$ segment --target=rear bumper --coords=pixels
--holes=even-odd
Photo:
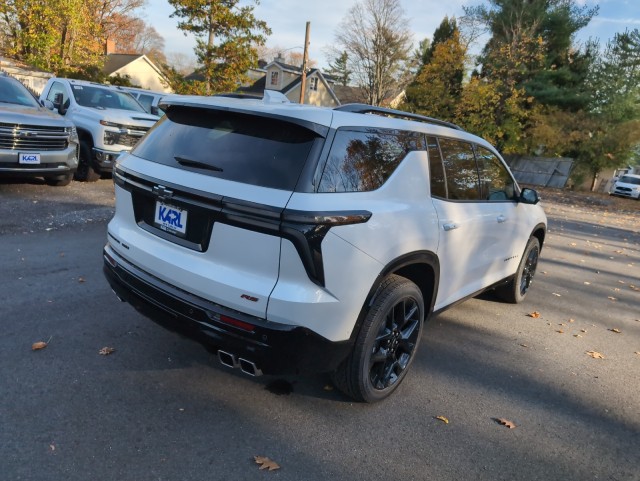
[[[119,256],[107,245],[104,251],[104,273],[113,290],[120,299],[129,303],[141,313],[162,326],[191,338],[214,350],[220,350],[251,362],[264,374],[297,374],[334,371],[352,349],[352,341],[332,342],[308,329],[303,327],[272,322],[233,310],[193,295],[164,282],[141,270]],[[242,328],[220,321],[220,316],[227,316],[240,322]]]

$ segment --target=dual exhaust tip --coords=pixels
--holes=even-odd
[[[256,377],[262,375],[262,371],[258,368],[254,362],[241,358],[237,357],[233,354],[220,350],[217,351],[218,358],[221,364],[231,368],[238,368],[244,373],[251,376]]]

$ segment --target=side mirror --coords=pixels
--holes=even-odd
[[[521,191],[519,200],[521,203],[534,205],[538,203],[540,199],[536,190],[527,188],[525,188]]]
[[[45,100],[41,100],[41,105],[46,108],[50,110],[54,110],[54,105],[50,100],[46,99]]]
[[[67,110],[67,109],[63,102],[63,94],[61,93],[56,93],[54,97],[54,100],[52,104],[58,111],[60,115],[65,115]]]
[[[150,109],[150,113],[154,115],[159,116],[159,111],[158,107],[154,106],[151,106]]]

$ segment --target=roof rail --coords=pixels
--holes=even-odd
[[[418,121],[431,124],[443,126],[459,130],[464,131],[460,126],[449,122],[437,119],[408,112],[363,104],[359,103],[351,103],[335,107],[334,110],[356,113],[367,114],[375,114],[398,118]]]

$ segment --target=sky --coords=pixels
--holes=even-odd
[[[309,56],[316,61],[322,69],[328,65],[327,51],[334,43],[335,31],[357,0],[261,0],[254,12],[256,17],[267,22],[273,33],[267,40],[267,47],[276,47],[302,52],[307,21],[311,21]],[[588,26],[578,32],[577,41],[583,42],[590,38],[599,38],[602,45],[617,32],[640,27],[640,0],[575,0],[580,5],[594,6],[599,5],[599,13]],[[462,16],[464,6],[488,3],[484,0],[401,0],[401,4],[409,21],[415,46],[424,38],[431,38],[434,31],[445,16]],[[186,36],[177,27],[177,20],[169,17],[173,11],[167,0],[148,0],[142,15],[146,22],[154,27],[165,38],[165,53],[177,52],[192,56],[195,39],[190,34]]]

